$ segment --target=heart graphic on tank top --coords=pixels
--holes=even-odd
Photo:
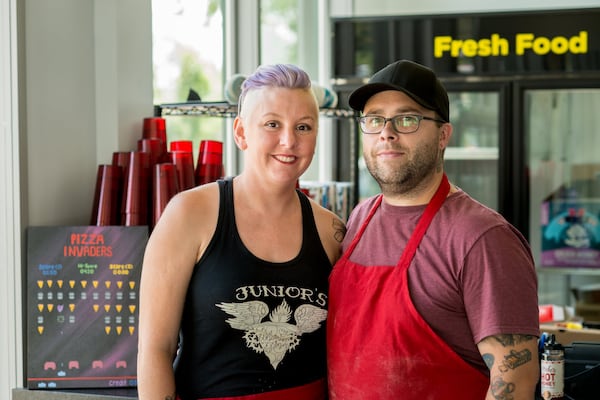
[[[300,305],[293,314],[296,325],[289,322],[292,316],[292,310],[284,299],[281,304],[269,313],[268,305],[260,301],[251,301],[240,303],[222,303],[215,305],[233,317],[225,320],[232,328],[245,331],[244,338],[247,347],[258,353],[264,353],[268,358],[272,366],[275,370],[287,353],[296,348],[300,342],[300,336],[305,333],[315,332],[326,318],[327,310],[308,304]],[[270,320],[262,322],[268,314]]]

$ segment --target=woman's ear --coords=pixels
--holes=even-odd
[[[233,123],[233,130],[234,140],[239,149],[243,151],[247,148],[247,146],[244,129],[243,122],[240,116],[237,116]]]

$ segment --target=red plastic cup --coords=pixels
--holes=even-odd
[[[122,168],[117,165],[99,165],[98,168],[92,212],[90,221],[90,225],[101,226],[106,226],[119,225],[120,217],[122,184]]]
[[[162,149],[161,153],[167,153],[167,141],[166,120],[161,117],[149,117],[144,119],[143,126],[142,139],[158,139],[162,141]]]
[[[151,165],[155,165],[155,164],[168,161],[167,158],[168,156],[165,151],[164,143],[160,139],[152,138],[144,138],[138,140],[137,145],[137,150],[139,151],[146,152],[150,154],[150,159]]]
[[[122,173],[125,173],[124,172],[127,167],[129,162],[130,152],[128,151],[116,151],[118,152],[113,152],[112,161],[112,165],[118,166],[122,168]]]
[[[148,225],[149,209],[148,205],[150,198],[150,194],[149,189],[151,181],[150,160],[150,154],[145,152],[135,151],[131,152],[129,162],[125,174],[122,206],[121,211],[121,225],[129,226]]]
[[[190,140],[181,140],[177,141],[172,141],[170,142],[170,146],[169,148],[171,152],[176,151],[182,151],[186,152],[193,153],[193,142]]]
[[[222,149],[223,143],[219,141],[207,140],[202,140],[200,144],[197,167],[195,172],[197,185],[201,185],[207,183],[216,181],[224,176],[224,168],[222,158]]]
[[[198,159],[200,164],[222,164],[223,143],[219,141],[209,140],[201,140],[199,148],[199,155]]]
[[[198,167],[196,174],[196,185],[202,185],[207,183],[214,182],[224,177],[224,168],[222,164],[205,164]]]
[[[155,226],[163,212],[169,200],[179,192],[177,172],[176,166],[171,163],[160,163],[155,165],[153,175],[153,214],[151,228]]]
[[[166,124],[166,120],[161,117],[148,117],[143,119],[143,129],[142,138],[154,138],[162,140],[166,146],[167,141]]]
[[[177,171],[178,181],[180,191],[186,190],[194,187],[195,183],[194,168],[193,155],[191,152],[183,151],[172,151],[169,153],[171,158],[171,163],[175,165]]]

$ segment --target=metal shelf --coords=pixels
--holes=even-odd
[[[209,103],[205,102],[187,102],[183,103],[174,103],[162,104],[155,106],[155,116],[202,116],[225,117],[235,117],[237,114],[237,105],[233,105],[226,102],[213,102]]]
[[[235,117],[237,114],[237,105],[233,105],[227,102],[187,102],[183,103],[174,103],[162,104],[155,106],[155,116],[200,116],[223,117]],[[352,118],[355,114],[354,110],[333,108],[320,108],[320,115],[331,118]]]

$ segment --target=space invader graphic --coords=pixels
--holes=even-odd
[[[143,253],[148,236],[147,227],[37,227],[28,229],[28,377],[28,388],[81,388],[124,387],[135,386],[137,382],[136,373],[137,326],[139,281]]]

